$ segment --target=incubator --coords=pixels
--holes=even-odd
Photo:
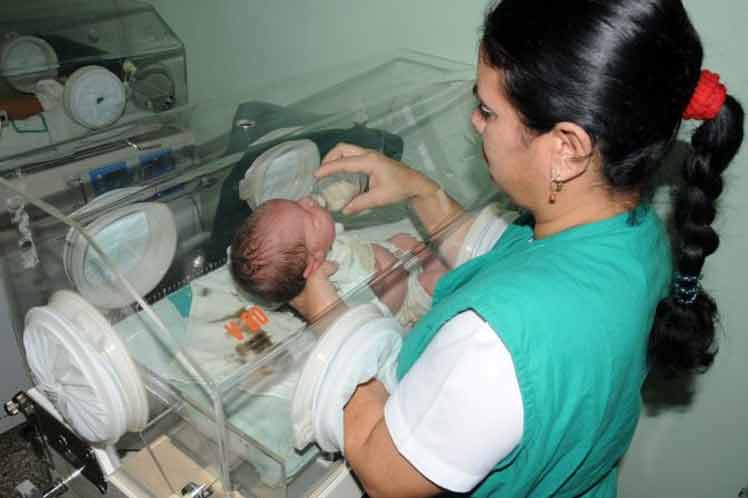
[[[288,102],[288,95],[298,91],[275,88],[261,99],[253,98],[181,106],[141,118],[136,124],[150,126],[153,136],[189,136],[183,147],[172,148],[173,157],[190,159],[152,176],[128,163],[125,183],[91,178],[61,184],[52,192],[30,190],[6,172],[38,162],[36,153],[26,154],[8,168],[3,160],[2,196],[7,202],[0,227],[2,281],[10,293],[13,318],[37,387],[14,398],[8,409],[21,411],[38,426],[56,463],[77,476],[69,484],[134,498],[183,496],[281,497],[362,495],[339,456],[327,454],[295,437],[291,409],[292,396],[303,376],[318,367],[310,354],[321,341],[314,324],[305,323],[286,306],[272,310],[239,291],[226,264],[227,250],[236,229],[262,196],[296,198],[314,191],[310,175],[328,150],[341,140],[372,149],[411,165],[435,179],[467,209],[478,209],[497,199],[468,119],[474,103],[471,67],[413,52],[392,57],[308,96]],[[374,242],[405,232],[431,245],[457,222],[446,219],[439,233],[427,233],[404,203],[349,216],[334,211],[333,216],[348,232]],[[347,303],[365,303],[373,299],[369,285],[376,275],[363,275],[360,284],[341,297]],[[132,142],[135,129],[124,127],[97,138],[97,148]],[[392,267],[407,267],[416,257],[403,251]],[[302,142],[301,152],[288,159],[283,144]]]
[[[167,128],[150,119],[185,105],[188,101],[184,47],[150,4],[137,0],[66,1],[64,7],[55,1],[37,0],[33,2],[4,2],[0,10],[0,113],[3,117],[0,132],[0,156],[3,177],[11,179],[33,196],[43,197],[79,186],[85,201],[116,186],[126,186],[141,179],[146,180],[189,160],[175,153],[193,142],[185,126],[180,130]],[[130,142],[116,141],[115,137],[126,137]],[[1,211],[6,209],[3,197]]]

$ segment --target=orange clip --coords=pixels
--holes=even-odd
[[[253,306],[241,313],[239,317],[243,324],[247,326],[253,333],[255,333],[261,330],[262,325],[268,323],[269,319],[262,309],[257,306]]]
[[[244,338],[241,328],[240,324],[234,320],[231,320],[224,325],[226,332],[237,340],[242,341]]]
[[[248,310],[254,317],[256,321],[262,325],[268,323],[269,319],[262,309],[257,306],[253,306]]]

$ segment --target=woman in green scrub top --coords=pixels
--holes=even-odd
[[[351,329],[329,365],[336,378],[325,377],[314,392],[312,437],[324,450],[342,451],[370,497],[434,496],[446,491],[482,496],[522,497],[575,496],[615,497],[618,463],[631,441],[639,414],[641,384],[653,368],[672,375],[705,371],[714,360],[716,304],[699,284],[705,259],[717,249],[719,238],[712,226],[724,171],[742,143],[743,110],[714,73],[702,69],[702,45],[680,0],[566,0],[502,0],[486,14],[479,54],[472,124],[482,139],[482,150],[492,179],[527,215],[496,232],[493,242],[439,280],[431,309],[400,342],[396,323],[369,310],[351,308],[332,327]],[[431,179],[375,152],[342,143],[325,156],[320,177],[344,170],[370,174],[370,190],[354,199],[345,210],[350,213],[406,199],[429,230],[460,216],[463,210]],[[699,119],[682,172],[684,181],[674,201],[673,241],[645,198],[653,177],[676,140],[682,122]],[[337,298],[322,270],[309,279],[300,308],[310,318]],[[450,235],[452,244],[468,234],[470,224]],[[444,244],[444,259],[454,264],[454,253]]]

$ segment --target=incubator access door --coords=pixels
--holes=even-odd
[[[291,420],[291,400],[309,355],[320,337],[287,306],[272,307],[239,290],[227,266],[227,249],[237,228],[256,204],[244,193],[272,191],[294,198],[298,191],[271,188],[274,168],[289,158],[276,152],[290,142],[302,143],[302,153],[281,170],[304,183],[326,152],[341,140],[372,149],[420,168],[443,184],[467,209],[493,202],[491,183],[467,121],[473,105],[469,68],[408,53],[389,59],[324,91],[292,103],[279,99],[214,102],[182,112],[179,120],[196,140],[194,164],[148,181],[135,181],[126,188],[108,190],[81,208],[55,205],[55,197],[39,199],[5,179],[2,193],[14,202],[2,222],[2,267],[18,321],[25,324],[22,339],[37,385],[36,392],[17,400],[20,405],[52,411],[82,443],[95,449],[100,470],[88,479],[103,486],[139,489],[148,496],[167,496],[208,486],[216,496],[351,496],[359,493],[339,456],[322,454],[314,444],[298,449]],[[384,242],[403,233],[431,245],[434,234],[425,233],[404,203],[353,216],[332,213],[338,225],[364,240]],[[376,296],[370,285],[377,274],[364,274],[342,294],[347,303],[375,302]],[[409,270],[418,265],[415,253],[400,250],[390,268]],[[74,456],[67,463],[88,468],[86,457]],[[393,94],[392,81],[399,81],[400,93]],[[263,168],[264,175],[253,175],[254,167]],[[249,180],[248,191],[239,185]]]

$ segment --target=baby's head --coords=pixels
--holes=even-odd
[[[323,263],[335,237],[334,223],[330,213],[309,197],[296,201],[273,199],[262,203],[237,230],[232,243],[229,265],[234,279],[242,290],[269,303],[286,303],[300,294],[304,288],[307,277]]]

